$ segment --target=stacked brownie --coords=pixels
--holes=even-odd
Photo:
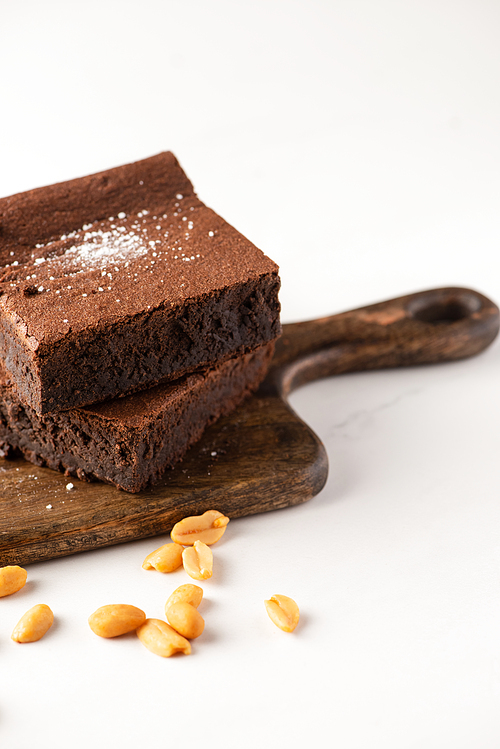
[[[173,153],[163,153],[150,159],[69,182],[35,190],[0,200],[0,407],[0,443],[5,451],[16,449],[33,462],[88,479],[98,478],[130,491],[138,491],[178,460],[209,424],[232,409],[262,381],[273,352],[273,342],[279,334],[278,267],[256,247],[199,200]]]

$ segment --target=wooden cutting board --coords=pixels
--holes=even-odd
[[[233,518],[294,505],[310,499],[324,488],[328,471],[327,455],[321,441],[287,404],[287,395],[294,389],[317,378],[355,371],[451,361],[479,353],[493,341],[499,329],[499,309],[489,300],[473,290],[451,288],[422,292],[319,320],[285,325],[268,375],[261,388],[234,413],[213,425],[175,468],[167,471],[162,481],[139,494],[129,494],[102,483],[85,483],[20,460],[0,460],[0,564],[26,564],[168,532],[180,518],[215,508]],[[66,489],[69,480],[75,488]]]

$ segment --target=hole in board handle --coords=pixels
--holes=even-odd
[[[409,312],[413,318],[425,323],[429,323],[434,325],[443,324],[450,324],[468,317],[479,310],[481,306],[480,300],[471,294],[469,295],[464,294],[459,297],[450,297],[447,299],[420,298],[409,305]]]

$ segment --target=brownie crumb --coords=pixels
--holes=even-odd
[[[37,295],[39,292],[38,287],[34,285],[29,285],[23,289],[23,294],[25,297],[29,297]]]

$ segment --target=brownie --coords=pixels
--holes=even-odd
[[[276,338],[280,332],[278,292],[279,280],[277,265],[196,197],[191,183],[172,153],[166,152],[145,160],[90,176],[0,199],[0,354],[21,400],[41,415],[109,399],[179,377],[195,369],[245,353]]]
[[[4,455],[11,456],[19,452],[32,463],[58,470],[85,480],[98,479],[130,492],[138,492],[148,484],[158,480],[166,468],[175,464],[201,435],[206,427],[235,408],[248,394],[257,388],[265,374],[273,352],[274,344],[269,343],[248,354],[232,358],[217,366],[184,376],[178,380],[108,402],[40,416],[30,407],[20,402],[5,372],[0,372],[0,445]]]

